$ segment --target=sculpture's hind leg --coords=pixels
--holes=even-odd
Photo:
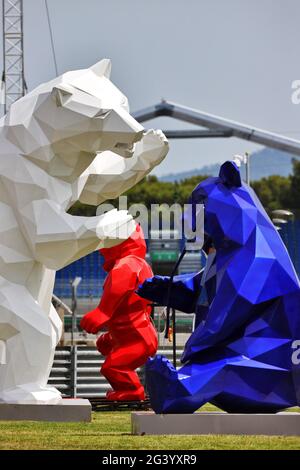
[[[209,364],[191,363],[184,365],[178,372],[165,357],[159,355],[152,359],[148,360],[146,367],[146,378],[147,390],[149,394],[152,407],[156,413],[192,413],[219,394],[222,390],[222,379],[224,363]]]
[[[296,392],[293,379],[292,372],[289,370],[251,359],[245,358],[240,361],[230,363],[226,366],[222,392],[215,399],[211,400],[213,404],[230,413],[275,413],[281,410],[298,405],[297,404]]]
[[[225,411],[239,413],[273,413],[298,404],[292,375],[290,371],[238,355],[216,360],[207,357],[200,362],[187,363],[177,372],[166,358],[160,356],[148,361],[146,369],[147,388],[149,393],[152,407],[156,413],[192,413],[209,401]]]
[[[46,314],[23,286],[12,284],[3,280],[0,286],[0,327],[1,334],[0,339],[4,343],[5,353],[0,366],[0,401],[16,403],[55,403],[61,400],[60,393],[53,387],[46,386],[52,364],[55,348],[58,338],[59,331],[57,318],[55,318],[55,312],[51,308],[50,315]]]

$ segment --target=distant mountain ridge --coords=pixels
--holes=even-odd
[[[250,161],[250,179],[253,181],[276,174],[285,177],[292,173],[292,159],[295,158],[300,159],[300,157],[297,157],[289,153],[282,152],[271,148],[265,148],[251,154]],[[221,163],[215,163],[217,164],[206,165],[199,168],[183,172],[176,173],[172,173],[159,177],[159,181],[171,182],[178,181],[198,175],[218,176]],[[243,178],[245,178],[245,165],[241,164],[241,173]]]

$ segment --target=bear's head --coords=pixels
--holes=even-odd
[[[88,69],[69,72],[45,84],[41,85],[13,104],[5,119],[4,128],[7,138],[19,149],[19,153],[32,161],[53,176],[72,182],[89,166],[98,152],[110,150],[124,157],[132,157],[134,144],[142,138],[144,129],[129,113],[128,103],[127,99],[109,79],[111,65],[109,60],[105,59]]]
[[[205,242],[208,248],[212,245],[216,248],[234,248],[245,245],[248,239],[253,233],[258,223],[262,223],[266,226],[270,224],[270,228],[274,229],[266,213],[254,192],[249,186],[242,182],[238,166],[233,161],[227,161],[220,168],[219,176],[209,178],[200,183],[193,191],[189,201],[195,209],[197,204],[204,204],[204,222]],[[192,211],[195,213],[196,209]]]

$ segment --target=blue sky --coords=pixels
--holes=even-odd
[[[300,139],[300,105],[293,105],[291,99],[291,82],[300,78],[299,54],[300,34],[299,22],[300,12],[300,2],[296,0],[73,0],[48,0],[59,73],[69,70],[88,66],[104,57],[111,57],[113,64],[112,79],[128,97],[132,111],[154,104],[163,97],[175,102],[292,137]],[[54,77],[55,72],[44,0],[24,0],[25,67],[26,79],[29,89]],[[234,139],[171,141],[171,149],[167,158],[154,172],[159,175],[187,170],[230,158],[233,153],[256,150],[258,146]],[[177,128],[192,127],[166,118],[146,123],[146,127]]]

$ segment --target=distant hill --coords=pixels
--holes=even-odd
[[[252,181],[261,179],[263,177],[267,177],[274,174],[283,176],[287,176],[292,173],[292,158],[300,158],[288,153],[286,153],[270,148],[265,148],[256,152],[252,153],[250,160],[250,177]],[[220,163],[215,164],[206,165],[196,169],[178,173],[172,173],[159,177],[159,181],[167,181],[169,182],[180,181],[187,178],[198,175],[204,175],[217,176],[219,172]],[[243,179],[245,176],[245,166],[241,165],[241,172]]]

